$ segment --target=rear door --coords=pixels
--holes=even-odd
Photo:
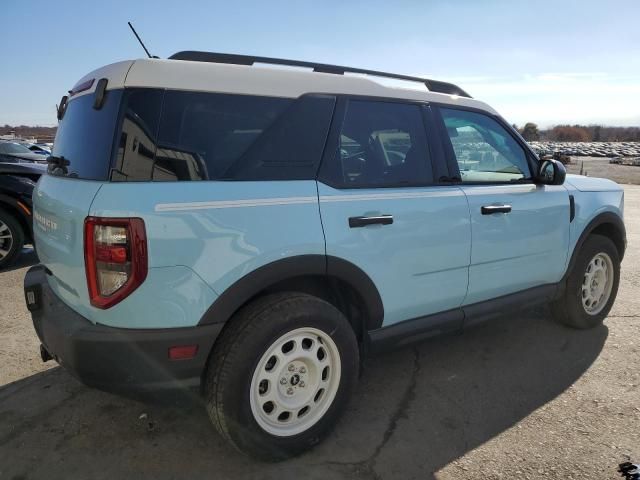
[[[471,214],[472,250],[468,293],[463,304],[469,305],[538,286],[558,282],[564,273],[569,241],[569,199],[567,190],[562,186],[537,185],[533,181],[535,161],[508,129],[497,118],[479,111],[472,111],[459,108],[439,107],[442,120],[441,126],[454,176],[461,177],[461,187],[468,199]]]
[[[384,326],[458,308],[466,295],[470,254],[470,221],[466,198],[458,187],[437,184],[434,179],[440,177],[438,159],[441,154],[429,148],[428,134],[434,133],[424,127],[430,117],[426,105],[382,100],[343,98],[338,103],[318,182],[320,210],[326,241],[327,254],[349,261],[363,270],[372,280],[380,292],[384,308]],[[456,316],[452,327],[458,327],[463,319]],[[440,320],[433,318],[434,326]]]

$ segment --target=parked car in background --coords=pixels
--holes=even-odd
[[[21,143],[10,141],[0,141],[0,162],[37,162],[45,164],[46,162],[46,155],[42,153],[37,153],[29,149],[28,147]]]
[[[25,144],[29,150],[33,152],[34,153],[47,156],[51,155],[51,149],[45,144]]]
[[[33,243],[32,214],[32,192],[40,176],[46,172],[46,166],[38,163],[30,162],[19,162],[15,161],[5,162],[0,156],[0,270],[9,266],[16,258],[25,243]]]

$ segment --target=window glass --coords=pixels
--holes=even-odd
[[[49,166],[49,173],[53,175],[69,176],[77,178],[95,180],[106,180],[110,169],[115,132],[122,93],[122,90],[109,90],[106,94],[102,108],[98,110],[93,108],[94,100],[94,94],[85,94],[70,100],[67,106],[63,117],[59,124],[54,143],[52,155],[58,157],[64,157],[68,165],[62,166]]]
[[[320,162],[334,109],[335,97],[324,95],[311,95],[302,97],[295,101],[277,121],[258,139],[251,146],[226,173],[227,178],[250,180],[307,179],[315,179],[318,166]]]
[[[457,160],[463,182],[508,182],[529,179],[531,175],[525,151],[502,125],[487,115],[463,110],[440,108],[441,113]]]
[[[158,147],[152,175],[153,180],[185,180],[230,179],[230,170],[237,159],[241,157],[262,134],[286,109],[292,103],[291,99],[252,96],[169,91],[165,95],[158,137]]]
[[[0,142],[0,153],[13,154],[29,154],[34,153],[30,149],[22,145],[14,143],[8,142]]]
[[[419,106],[399,103],[367,101],[349,101],[340,133],[337,158],[327,174],[331,183],[343,188],[384,187],[422,185],[432,183],[432,173],[428,153],[426,134]]]
[[[115,181],[151,181],[157,143],[157,133],[164,91],[160,90],[144,89],[127,91],[120,135],[114,168],[111,174],[111,179]]]

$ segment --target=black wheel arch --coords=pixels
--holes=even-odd
[[[594,217],[583,230],[573,250],[569,264],[565,275],[565,279],[572,270],[582,247],[587,238],[592,234],[599,234],[610,238],[614,243],[619,254],[620,260],[623,259],[626,248],[626,229],[622,218],[618,215],[612,212],[603,212]]]
[[[384,314],[382,299],[373,281],[362,269],[350,262],[337,257],[318,254],[310,254],[291,257],[275,261],[258,268],[239,279],[222,293],[206,311],[199,322],[200,325],[224,323],[245,304],[261,294],[268,293],[275,287],[285,285],[290,289],[313,293],[313,288],[320,286],[313,279],[323,282],[336,282],[349,288],[359,296],[359,307],[363,310],[362,329],[371,330],[378,328],[382,325]]]

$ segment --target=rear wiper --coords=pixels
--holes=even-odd
[[[56,175],[67,175],[68,171],[67,166],[70,165],[70,162],[62,156],[57,156],[51,155],[47,157],[48,168],[47,169],[49,174]]]
[[[63,157],[65,156],[59,156],[49,155],[46,160],[49,165],[65,168],[64,167],[70,165],[70,162]]]

